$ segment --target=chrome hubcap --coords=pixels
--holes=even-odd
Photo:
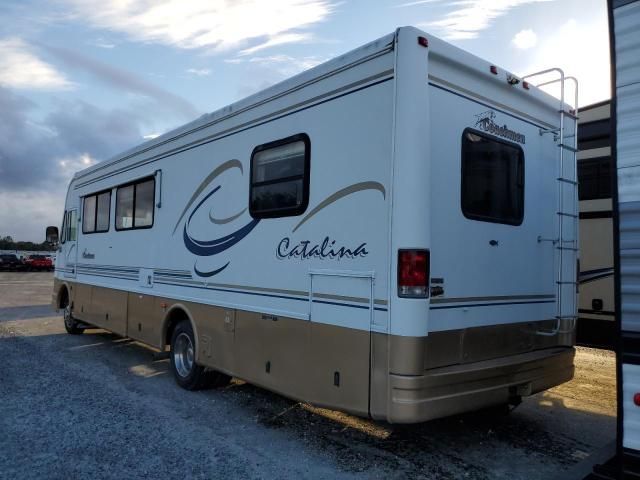
[[[193,367],[194,359],[194,348],[190,337],[185,333],[181,333],[177,336],[173,350],[174,362],[177,373],[182,377],[186,377],[190,374]]]

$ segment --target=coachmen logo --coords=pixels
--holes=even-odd
[[[488,133],[499,136],[518,143],[525,144],[525,135],[511,130],[506,125],[500,126],[494,122],[496,115],[494,111],[489,110],[482,113],[475,115],[476,119],[475,127]]]

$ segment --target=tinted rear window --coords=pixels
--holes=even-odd
[[[463,214],[469,219],[513,225],[519,225],[523,222],[524,208],[524,155],[522,149],[517,145],[500,140],[467,128],[463,134],[462,143],[462,177],[461,200]]]

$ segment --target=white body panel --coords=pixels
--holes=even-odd
[[[637,337],[640,327],[640,233],[638,226],[640,215],[640,36],[637,31],[640,20],[640,1],[628,2],[613,2],[613,26],[612,33],[615,43],[616,151],[619,227],[619,279],[621,344],[622,378],[621,398],[622,408],[623,447],[640,451],[640,408],[633,403],[634,395],[640,392],[640,368],[637,364]]]
[[[558,148],[551,135],[539,135],[540,129],[558,127],[558,102],[533,87],[529,90],[506,83],[506,71],[492,76],[488,63],[430,36],[428,49],[415,41],[424,32],[405,28],[345,55],[77,174],[68,190],[67,209],[86,195],[113,188],[109,232],[78,236],[77,282],[81,283],[376,332],[418,337],[437,331],[550,319],[556,315],[555,280],[558,267],[553,245],[537,239],[557,237],[556,186]],[[496,123],[524,135],[525,209],[522,225],[506,225],[467,219],[460,208],[460,142],[465,128],[476,128],[479,113],[494,111]],[[309,208],[300,216],[254,221],[248,212],[250,158],[254,147],[300,133],[309,135],[311,148]],[[154,225],[150,229],[118,231],[113,227],[117,186],[148,176],[156,176]],[[397,296],[397,251],[403,248],[431,249],[431,277],[443,278],[444,296],[433,299],[404,299]],[[285,255],[296,245],[308,241],[310,247],[325,240],[352,250],[365,243],[366,254],[353,258],[303,258]],[[233,236],[246,227],[250,233],[217,254],[197,256],[187,249],[185,235],[203,242]],[[74,275],[61,260],[55,276]],[[67,241],[58,258],[70,258],[72,247]],[[575,280],[575,265],[567,264],[565,278]]]

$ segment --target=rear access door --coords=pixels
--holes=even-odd
[[[440,87],[431,85],[432,161],[432,261],[431,274],[432,292],[429,331],[455,330],[553,319],[556,315],[557,237],[557,147],[552,134],[540,135],[540,129],[549,127],[522,118],[513,112],[487,105]],[[533,348],[526,339],[519,351]],[[538,326],[532,326],[529,337],[533,337]],[[551,321],[544,327],[551,329],[555,322]]]

